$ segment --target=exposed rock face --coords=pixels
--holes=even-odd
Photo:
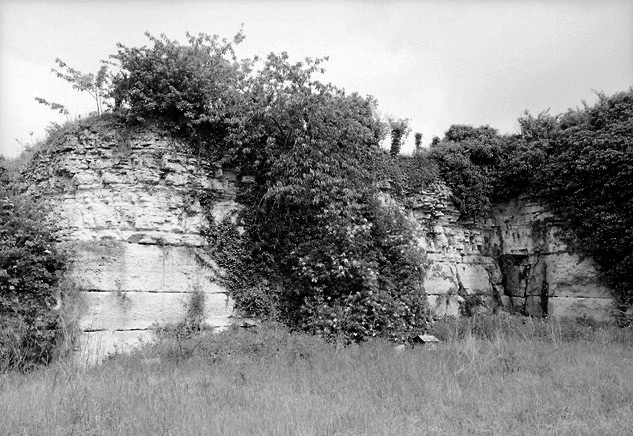
[[[235,200],[237,182],[234,175],[185,152],[185,147],[158,133],[145,130],[123,132],[108,125],[95,128],[76,128],[53,142],[48,152],[40,155],[29,177],[31,195],[45,195],[54,202],[66,240],[73,245],[76,258],[71,274],[80,286],[83,305],[79,353],[90,360],[99,360],[112,351],[123,350],[141,341],[152,340],[152,326],[180,322],[193,315],[203,318],[209,326],[223,328],[230,323],[234,304],[217,279],[224,273],[200,248],[205,242],[200,230],[207,224],[203,210],[192,190],[203,190],[212,196],[212,213],[216,221],[236,218],[239,207]],[[612,302],[608,289],[598,283],[595,263],[571,253],[558,236],[558,228],[552,216],[539,204],[523,199],[495,206],[492,217],[476,222],[463,220],[451,200],[450,189],[438,184],[409,198],[407,208],[418,225],[418,240],[430,263],[425,283],[430,305],[435,314],[457,316],[462,312],[493,311],[499,308],[514,309],[533,315],[573,317],[586,315],[601,320],[610,319]]]
[[[426,250],[429,267],[425,281],[425,285],[431,309],[438,316],[448,315],[455,316],[459,315],[461,310],[476,302],[483,303],[478,307],[494,307],[499,306],[503,292],[503,279],[497,259],[497,255],[500,245],[494,220],[490,218],[478,223],[460,221],[460,215],[451,200],[451,192],[445,185],[437,184],[409,199],[409,206],[413,217],[419,225],[418,233],[420,246]],[[477,305],[472,305],[473,310],[479,310]]]
[[[426,249],[430,266],[425,282],[425,286],[431,307],[437,315],[458,315],[460,307],[467,310],[495,310],[500,307],[538,316],[578,317],[583,316],[605,321],[612,319],[613,302],[609,289],[599,283],[597,265],[590,259],[582,259],[570,250],[560,237],[561,230],[553,216],[540,204],[524,197],[507,203],[495,205],[492,216],[480,222],[462,221],[450,198],[450,191],[444,186],[436,185],[410,199],[412,214],[419,224],[420,245]]]
[[[597,266],[591,258],[583,258],[572,252],[562,239],[561,229],[557,224],[555,217],[539,204],[529,199],[518,199],[505,204],[497,205],[493,213],[497,224],[501,247],[500,263],[504,277],[505,293],[513,306],[523,307],[528,314],[564,317],[577,317],[584,316],[603,321],[612,319],[613,303],[610,290],[599,282]]]
[[[205,243],[200,231],[207,222],[201,207],[191,188],[200,188],[214,194],[213,215],[219,220],[236,216],[238,206],[235,202],[235,177],[205,163],[186,153],[184,147],[159,134],[147,131],[130,132],[123,139],[117,128],[77,128],[53,143],[49,151],[38,157],[36,169],[30,174],[32,195],[40,193],[52,199],[60,219],[60,226],[65,229],[64,239],[71,244],[76,257],[71,274],[81,289],[83,308],[79,324],[83,332],[80,338],[79,352],[90,360],[99,360],[112,351],[125,349],[140,341],[151,340],[152,325],[183,322],[194,308],[209,326],[220,328],[229,325],[233,304],[224,288],[215,280],[222,272],[200,247]],[[203,306],[192,307],[192,299],[201,293]]]

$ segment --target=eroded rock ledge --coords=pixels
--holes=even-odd
[[[81,336],[78,351],[80,357],[95,362],[114,350],[123,350],[141,341],[152,340],[152,326],[180,322],[190,315],[194,299],[205,303],[196,309],[209,326],[223,328],[231,322],[233,302],[217,279],[224,273],[200,248],[205,242],[200,230],[206,225],[205,215],[192,189],[201,189],[211,194],[213,215],[216,220],[236,217],[240,206],[235,201],[238,182],[234,174],[185,152],[186,148],[160,133],[148,130],[122,131],[115,126],[76,127],[52,141],[48,149],[36,158],[33,170],[28,174],[30,195],[43,195],[52,201],[68,244],[73,246],[76,258],[70,274],[82,289]],[[493,311],[501,308],[520,310],[528,314],[568,317],[587,316],[601,320],[611,319],[612,300],[608,289],[598,283],[595,263],[572,253],[559,237],[555,219],[540,205],[528,199],[519,199],[495,206],[492,217],[476,222],[462,220],[452,201],[449,189],[445,185],[437,184],[407,199],[407,210],[418,225],[417,236],[430,264],[425,283],[430,305],[436,315],[460,315],[460,309]]]

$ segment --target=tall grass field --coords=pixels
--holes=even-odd
[[[442,340],[434,349],[423,345],[396,351],[392,343],[377,341],[348,346],[332,344],[304,334],[290,333],[275,324],[252,329],[235,329],[218,334],[166,335],[162,341],[128,356],[118,356],[92,368],[61,362],[24,374],[10,372],[0,376],[0,434],[7,435],[590,435],[633,435],[633,331],[583,322],[536,321],[524,318],[482,317],[436,322],[430,331]]]

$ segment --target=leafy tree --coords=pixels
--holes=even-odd
[[[451,125],[445,133],[444,141],[451,142],[456,142],[456,143],[468,140],[478,140],[484,142],[497,139],[498,135],[497,130],[489,126],[485,126],[475,127],[467,125]]]
[[[344,336],[352,341],[378,335],[399,339],[424,327],[426,314],[422,286],[422,258],[412,243],[410,225],[398,211],[381,205],[377,200],[376,176],[370,169],[388,160],[379,145],[384,128],[377,116],[375,100],[342,91],[312,79],[312,75],[321,71],[320,60],[307,60],[303,63],[289,63],[287,54],[269,55],[256,82],[251,85],[253,106],[248,128],[239,127],[253,142],[242,136],[238,142],[254,152],[244,169],[257,175],[264,189],[253,197],[251,231],[259,237],[258,251],[271,259],[284,277],[290,305],[301,315],[296,322],[304,328],[328,336]]]
[[[250,70],[251,61],[238,62],[233,48],[244,39],[241,31],[230,41],[206,34],[192,35],[187,33],[188,44],[184,45],[163,35],[156,37],[146,33],[153,47],[130,48],[118,43],[118,52],[111,57],[120,70],[113,76],[111,95],[114,99],[117,112],[126,116],[130,122],[159,121],[165,128],[199,144],[204,143],[208,146],[213,143],[217,145],[223,141],[232,117],[239,117],[238,111],[244,97],[247,76]]]

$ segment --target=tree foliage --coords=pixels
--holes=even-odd
[[[250,61],[238,62],[233,47],[244,39],[240,31],[231,41],[204,34],[195,35],[187,34],[187,44],[182,44],[163,35],[157,37],[145,33],[153,45],[130,48],[118,43],[118,52],[111,57],[118,70],[112,80],[112,90],[110,94],[114,99],[117,112],[125,116],[129,121],[142,122],[149,120],[160,122],[163,127],[184,137],[193,142],[209,144],[222,142],[232,117],[239,116],[237,112],[245,91],[246,76],[250,69]]]
[[[392,157],[398,156],[400,152],[402,144],[406,139],[411,130],[409,126],[409,119],[389,119],[389,125],[391,133],[391,146],[390,153]]]
[[[240,32],[231,42],[207,35],[189,36],[187,44],[149,35],[153,47],[127,48],[122,46],[115,57],[122,69],[113,81],[113,95],[121,104],[121,111],[133,120],[155,119],[178,130],[198,150],[240,170],[240,174],[254,177],[255,183],[241,192],[241,202],[247,206],[241,217],[246,233],[241,236],[218,222],[207,232],[215,255],[229,270],[228,282],[241,306],[269,313],[282,313],[289,323],[325,336],[359,340],[378,335],[400,340],[424,329],[427,313],[422,283],[424,262],[412,236],[411,225],[398,208],[381,203],[377,183],[380,175],[372,169],[393,165],[392,159],[378,146],[386,130],[378,116],[374,99],[348,93],[314,78],[323,71],[323,58],[291,62],[287,53],[271,54],[263,59],[237,60],[233,49],[243,38]],[[271,302],[279,306],[271,310]]]
[[[553,210],[573,232],[578,241],[577,248],[582,252],[594,258],[601,267],[607,282],[614,291],[621,309],[633,306],[633,257],[630,252],[633,247],[633,89],[609,97],[599,93],[596,105],[568,111],[555,119],[548,118],[541,121],[551,133],[549,137],[530,140],[530,144],[540,153],[545,154],[541,171],[535,176],[537,192],[552,206]]]
[[[484,126],[476,128],[463,125],[452,125],[446,133],[444,139],[437,143],[430,151],[430,158],[437,163],[441,177],[452,190],[454,200],[461,213],[473,217],[485,216],[490,213],[497,176],[497,169],[502,157],[503,139],[498,135],[496,130],[488,126]]]
[[[96,74],[90,73],[84,73],[69,66],[65,62],[58,58],[55,61],[59,68],[52,68],[51,71],[58,77],[71,84],[74,89],[80,92],[85,92],[95,100],[96,106],[96,113],[99,115],[105,111],[109,106],[108,100],[110,89],[108,66],[104,63],[100,68]],[[37,96],[35,100],[39,103],[49,107],[51,109],[69,117],[69,113],[65,105],[54,102],[50,102],[45,99]]]

